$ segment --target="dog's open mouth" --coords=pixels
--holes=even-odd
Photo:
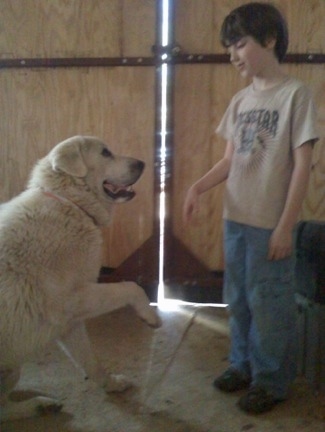
[[[115,185],[106,181],[103,183],[103,187],[106,194],[111,198],[115,200],[121,199],[123,201],[132,199],[135,195],[135,191],[133,190],[132,185],[125,186],[121,185]]]

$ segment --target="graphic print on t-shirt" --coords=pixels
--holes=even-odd
[[[237,153],[248,154],[252,154],[258,151],[266,148],[267,140],[275,137],[277,132],[279,116],[278,111],[272,111],[264,109],[253,110],[246,111],[239,113],[236,124],[236,138],[237,144],[236,149]]]
[[[254,83],[239,91],[232,99],[217,129],[217,133],[232,144],[233,150],[229,174],[225,186],[224,210],[223,215],[224,219],[260,228],[273,229],[278,223],[285,205],[294,165],[294,151],[307,141],[318,137],[316,126],[316,114],[309,89],[296,79],[288,78],[279,84],[265,90],[254,89]]]

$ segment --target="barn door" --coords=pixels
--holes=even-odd
[[[101,280],[134,279],[145,287],[152,300],[157,299],[157,286],[164,287],[164,296],[199,302],[220,302],[223,264],[221,211],[222,207],[222,186],[202,196],[202,211],[198,216],[196,225],[189,227],[182,223],[181,210],[187,187],[210,168],[223,153],[223,142],[213,133],[231,96],[245,85],[230,65],[218,41],[218,34],[222,19],[229,10],[244,2],[223,0],[94,0],[88,2],[57,0],[2,0],[0,6],[0,125],[1,147],[0,170],[0,201],[6,201],[23,189],[34,161],[46,154],[57,142],[76,134],[95,135],[107,140],[113,151],[144,159],[147,169],[137,185],[137,196],[134,201],[116,208],[113,224],[104,231],[103,268]],[[323,0],[313,0],[313,7],[298,0],[282,0],[279,4],[287,15],[292,36],[286,66],[290,72],[307,82],[313,90],[320,115],[320,127],[324,129],[324,26],[325,4]],[[325,220],[324,198],[324,145],[316,147],[309,193],[304,209],[305,218]],[[166,5],[168,9],[168,38],[162,33]]]

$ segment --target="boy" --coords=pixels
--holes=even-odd
[[[296,368],[295,355],[295,327],[296,313],[293,282],[293,238],[294,230],[307,188],[311,161],[312,147],[317,138],[314,109],[309,91],[303,84],[285,74],[280,64],[284,57],[288,46],[288,36],[286,22],[278,10],[272,4],[253,2],[235,9],[225,18],[221,31],[221,42],[228,50],[231,62],[243,77],[251,79],[252,83],[234,96],[217,130],[227,141],[224,156],[211,170],[189,188],[184,204],[184,218],[187,223],[199,206],[199,195],[227,179],[224,204],[225,270],[224,298],[229,308],[230,316],[229,321],[231,334],[230,367],[214,381],[215,387],[227,393],[246,388],[246,393],[238,400],[239,408],[250,413],[261,413],[270,410],[279,402],[287,398],[289,386],[295,377]]]

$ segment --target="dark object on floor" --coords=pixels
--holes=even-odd
[[[303,221],[298,225],[296,247],[296,291],[303,296],[320,304],[325,304],[325,222],[307,222]]]
[[[295,274],[296,278],[296,284],[298,312],[298,334],[299,340],[298,373],[305,376],[316,391],[325,391],[325,282],[325,222],[301,222],[298,227],[296,250],[297,257]]]

